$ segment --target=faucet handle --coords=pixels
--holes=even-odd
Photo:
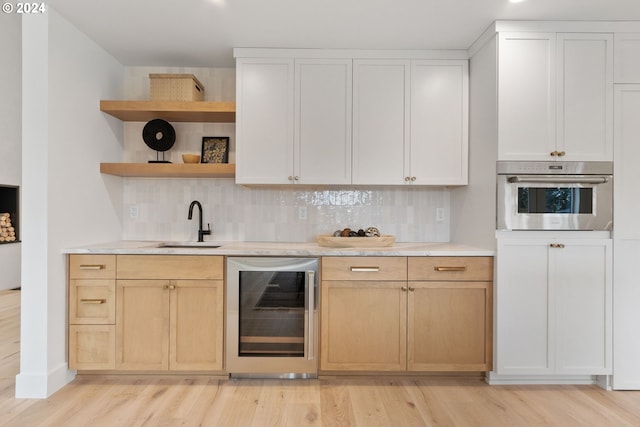
[[[203,230],[202,233],[208,235],[212,234],[211,233],[211,230],[210,223],[207,223],[208,230],[207,228],[207,230]]]

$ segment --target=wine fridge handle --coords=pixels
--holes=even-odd
[[[308,294],[308,357],[307,355],[308,360],[313,360],[315,356],[314,354],[315,350],[314,345],[314,326],[315,302],[315,271],[312,270],[307,272]]]

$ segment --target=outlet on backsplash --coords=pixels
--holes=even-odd
[[[305,206],[301,206],[303,207],[298,207],[298,219],[301,220],[306,220],[307,218],[307,207]]]

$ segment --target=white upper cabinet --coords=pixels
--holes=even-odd
[[[354,64],[353,163],[353,184],[390,185],[408,184],[423,185],[467,185],[468,139],[468,61],[462,60],[355,60]]]
[[[350,184],[351,178],[351,60],[301,60],[273,58],[246,59],[241,57],[237,62],[237,156],[236,182],[242,184]]]
[[[417,184],[442,185],[467,185],[468,178],[468,61],[452,60],[413,60],[411,69],[410,150],[406,153],[409,159],[404,162],[410,166],[404,174]]]
[[[600,33],[507,33],[499,33],[499,77],[498,81],[499,123],[499,160],[554,160],[611,161],[613,153],[613,35]]]
[[[498,118],[499,160],[549,160],[549,153],[555,150],[555,73],[555,34],[539,33],[499,33],[498,85]]]
[[[237,60],[236,113],[236,182],[240,184],[289,184],[288,176],[293,176],[294,114],[294,63],[292,59],[264,59],[242,58]]]
[[[351,184],[351,120],[352,98],[352,60],[329,60],[305,59],[295,61],[295,77],[296,81],[295,100],[295,140],[294,183],[309,184]]]
[[[556,142],[558,151],[566,153],[565,160],[608,161],[613,160],[613,36],[609,34],[586,34],[558,33],[557,38],[557,103]]]
[[[377,185],[467,185],[468,152],[468,63],[467,59],[418,59],[408,54],[406,58],[396,52],[325,51],[286,49],[237,49],[237,87],[236,182],[240,184]],[[450,53],[446,57],[459,58],[459,54]]]
[[[353,149],[353,183],[377,185],[392,184],[399,185],[405,183],[405,155],[409,142],[409,126],[408,115],[410,95],[410,60],[354,60]]]
[[[614,37],[614,83],[640,83],[640,33],[616,33]]]

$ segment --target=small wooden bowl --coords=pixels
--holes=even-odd
[[[383,235],[379,237],[336,237],[329,235],[317,235],[316,239],[319,246],[339,248],[364,248],[387,247],[393,246],[396,238],[392,235]]]
[[[182,158],[184,163],[199,163],[200,161],[200,155],[194,154],[182,154]]]

